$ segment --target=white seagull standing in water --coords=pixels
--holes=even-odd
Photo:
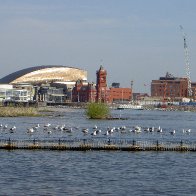
[[[97,134],[96,130],[92,133],[91,134],[91,135],[96,136]]]
[[[190,134],[191,130],[192,129],[184,130],[183,128],[183,133],[185,133]]]
[[[48,123],[43,126],[46,128],[52,126],[50,125],[52,124]]]
[[[16,126],[14,126],[10,128],[10,133],[12,133],[16,130]]]
[[[169,133],[172,135],[174,135],[176,131],[174,130]]]
[[[27,128],[27,133],[31,134],[34,133],[34,129],[32,128]]]
[[[39,124],[38,124],[34,126],[33,129],[37,130],[40,126]]]
[[[85,134],[88,134],[88,130],[89,132],[88,128],[84,128],[83,130],[82,128],[82,132]]]
[[[97,125],[94,125],[93,129],[97,129],[98,128]]]
[[[162,128],[159,126],[157,130],[158,133],[162,133]]]

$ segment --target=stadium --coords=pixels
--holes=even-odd
[[[0,84],[15,84],[28,83],[34,85],[38,85],[46,83],[50,83],[55,82],[60,83],[64,83],[74,82],[74,83],[78,80],[88,81],[87,80],[87,71],[77,68],[67,66],[59,65],[43,65],[41,66],[37,66],[24,69],[17,71],[6,76],[0,79]]]

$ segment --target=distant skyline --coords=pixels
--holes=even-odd
[[[0,65],[1,67],[0,78],[16,71],[30,67],[42,65],[60,65],[71,66],[87,70],[89,82],[96,81],[96,72],[102,63],[108,74],[107,81],[109,86],[114,82],[119,82],[122,87],[130,87],[132,79],[134,92],[150,92],[150,85],[151,81],[165,75],[168,72],[177,77],[185,77],[186,73],[183,43],[183,37],[181,32],[179,26],[182,25],[187,36],[187,42],[190,55],[190,62],[191,80],[196,83],[196,26],[194,20],[196,17],[196,0],[190,0],[113,0],[27,0],[0,0]]]

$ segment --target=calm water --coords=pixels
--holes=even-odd
[[[102,151],[98,152],[94,151],[81,152],[57,151],[26,151],[20,150],[10,151],[0,150],[0,165],[1,169],[0,182],[0,195],[178,195],[196,195],[196,188],[195,184],[196,180],[196,153],[192,152],[111,152]],[[127,120],[103,121],[91,120],[86,119],[83,110],[73,109],[67,109],[59,114],[55,113],[53,116],[41,118],[1,118],[0,123],[7,124],[9,128],[14,125],[17,127],[16,131],[13,135],[6,130],[0,130],[0,137],[5,138],[7,137],[20,139],[37,138],[69,138],[84,137],[81,131],[82,128],[87,127],[90,131],[95,124],[104,132],[107,127],[116,127],[125,126],[131,129],[134,126],[138,125],[144,127],[156,127],[161,126],[163,129],[163,134],[154,133],[150,134],[143,133],[139,134],[131,134],[133,133],[121,134],[117,133],[110,137],[119,138],[134,138],[140,140],[152,140],[154,139],[174,141],[183,139],[189,141],[196,142],[196,131],[195,127],[196,113],[186,112],[139,111],[127,110],[122,111],[116,110],[112,111],[113,115],[130,118]],[[73,127],[73,134],[61,133],[52,130],[52,134],[46,133],[41,129],[45,123],[50,123],[54,126],[64,124],[69,127]],[[26,129],[38,123],[41,125],[40,129],[36,134],[31,136],[26,133]],[[187,129],[191,127],[191,135],[182,134],[182,129]],[[177,134],[172,136],[168,133],[175,128]],[[105,137],[102,135],[96,137]],[[86,137],[94,137],[90,135]]]

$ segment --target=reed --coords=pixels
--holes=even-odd
[[[11,117],[26,116],[40,116],[40,114],[38,112],[37,108],[29,107],[0,107],[0,117]]]

